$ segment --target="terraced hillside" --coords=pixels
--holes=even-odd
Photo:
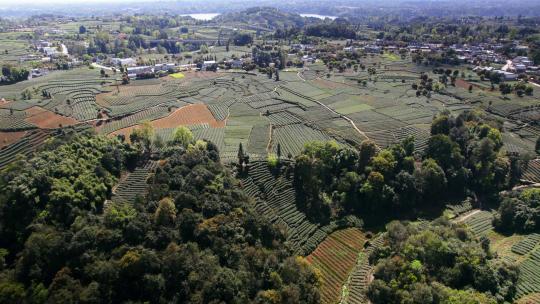
[[[362,251],[365,240],[364,234],[358,228],[349,228],[331,233],[311,254],[307,256],[307,260],[316,268],[320,270],[322,275],[321,296],[322,303],[336,303],[340,301],[343,286],[347,280],[349,274],[355,265],[359,254]]]
[[[384,240],[382,236],[379,236],[374,239],[369,240],[365,247],[358,255],[356,264],[349,277],[344,287],[342,302],[352,304],[363,304],[369,302],[366,296],[367,287],[371,281],[372,271],[374,266],[369,263],[369,256],[375,249],[380,247],[384,244]]]
[[[138,167],[132,172],[128,173],[128,175],[123,179],[122,179],[113,192],[112,201],[117,202],[126,202],[133,203],[137,196],[144,197],[146,193],[148,184],[147,183],[147,179],[149,178],[150,174],[157,166],[157,162],[152,161],[148,161],[148,162]]]
[[[314,223],[310,221],[302,211],[297,208],[296,201],[296,194],[291,181],[290,177],[284,176],[280,173],[276,174],[269,168],[266,161],[259,161],[255,160],[250,162],[249,167],[249,173],[242,178],[242,186],[245,192],[254,199],[256,210],[275,224],[282,226],[287,231],[287,239],[297,255],[307,255],[313,251],[329,234],[339,228],[349,225],[357,225],[359,220],[354,217],[350,216],[338,222],[333,222],[326,224]]]

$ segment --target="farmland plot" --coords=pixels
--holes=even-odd
[[[523,173],[523,179],[528,180],[534,182],[540,182],[540,159],[535,159],[537,160],[533,160],[529,161]]]
[[[48,132],[40,130],[36,130],[34,131],[29,131],[29,133],[17,141],[12,144],[5,147],[0,150],[0,168],[3,168],[16,159],[18,155],[30,156],[33,152],[37,150],[49,136]]]
[[[471,230],[476,236],[486,235],[485,234],[493,229],[493,223],[492,225],[493,218],[493,214],[488,211],[479,211],[465,219],[464,222]]]
[[[26,121],[41,128],[46,129],[53,129],[65,126],[73,125],[78,123],[78,121],[70,117],[66,117],[38,107],[33,107],[27,110],[26,109],[27,116]]]
[[[367,288],[371,280],[371,277],[374,266],[369,263],[369,257],[372,252],[378,248],[384,246],[384,237],[381,235],[376,238],[368,241],[366,248],[358,254],[356,264],[351,274],[345,287],[344,298],[344,303],[355,304],[361,304],[369,302],[366,295]]]
[[[521,255],[525,255],[532,251],[534,247],[540,243],[540,234],[534,233],[529,235],[528,235],[523,239],[515,244],[511,247],[511,251],[517,254]]]
[[[9,110],[0,109],[0,131],[21,131],[34,129],[38,127],[24,119],[26,119],[26,113],[23,111],[14,111],[12,112]]]
[[[278,143],[281,147],[281,153],[285,156],[289,155],[295,156],[301,153],[306,143],[313,141],[329,141],[333,139],[323,132],[319,130],[314,129],[303,124],[296,124],[292,125],[288,125],[280,127],[274,129],[273,134],[273,151],[276,152]]]
[[[257,212],[268,219],[273,223],[282,227],[287,231],[287,240],[292,246],[296,254],[301,255],[306,255],[312,252],[326,237],[330,233],[341,227],[355,225],[359,222],[355,217],[347,217],[343,220],[339,222],[332,222],[324,226],[318,223],[313,223],[296,207],[296,194],[290,179],[280,174],[274,175],[269,168],[266,161],[252,160],[249,166],[249,172],[248,176],[242,178],[242,186],[245,192],[255,200],[255,208]]]
[[[516,300],[529,294],[540,293],[540,248],[536,248],[533,252],[531,252],[528,256],[519,266],[520,274],[517,286],[517,291]]]
[[[145,197],[147,189],[147,179],[149,178],[150,174],[157,166],[157,162],[149,161],[143,165],[136,168],[133,172],[129,173],[127,177],[120,182],[114,190],[112,200],[115,202],[128,202],[133,203],[137,196]]]
[[[332,233],[307,257],[308,262],[321,271],[322,275],[321,296],[322,303],[336,303],[340,301],[342,287],[356,263],[358,255],[363,248],[365,240],[364,234],[358,228],[347,228],[349,229],[339,230]]]
[[[265,124],[263,125],[255,125],[251,130],[247,147],[247,151],[251,154],[255,154],[264,156],[267,152],[267,148],[269,143],[270,137],[270,131],[271,133],[270,125]]]

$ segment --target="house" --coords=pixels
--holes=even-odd
[[[526,72],[527,67],[523,64],[517,64],[514,66],[515,68],[514,72],[517,73],[522,73]]]
[[[309,44],[294,44],[290,46],[292,47],[291,48],[297,51],[303,51],[312,50],[313,48],[313,46]]]
[[[148,66],[137,66],[135,67],[128,67],[127,70],[128,77],[133,78],[135,78],[138,74],[153,73],[154,71],[152,67]]]
[[[373,53],[377,54],[381,52],[382,48],[380,46],[374,45],[367,45],[363,48],[366,53]]]
[[[517,80],[518,76],[517,74],[506,71],[500,70],[494,70],[494,73],[497,73],[500,77],[501,75],[502,80],[507,81],[513,81]]]
[[[425,53],[429,53],[433,50],[428,46],[423,46],[419,48],[420,52]]]
[[[28,54],[30,55],[23,56],[19,58],[20,63],[21,62],[32,61],[37,61],[41,60],[41,56],[34,54]]]
[[[69,55],[68,50],[68,49],[64,44],[60,44],[60,46],[58,47],[53,46],[49,46],[41,48],[41,52],[42,52],[48,57],[53,57],[67,56]]]
[[[112,58],[110,63],[116,66],[135,66],[136,64],[136,60],[132,58]]]
[[[314,57],[308,55],[304,55],[302,58],[302,61],[305,63],[310,63],[315,62],[315,58],[312,58]]]
[[[243,60],[241,59],[230,59],[227,63],[229,64],[231,68],[236,69],[241,69],[243,66]]]
[[[490,72],[494,70],[494,68],[493,67],[485,66],[477,66],[471,70],[475,71],[473,72],[478,72],[483,71]]]
[[[164,64],[157,64],[154,66],[154,70],[155,72],[160,71],[168,71],[170,69],[175,69],[175,64],[171,63],[166,63]]]
[[[512,60],[513,63],[517,65],[520,64],[521,64],[527,67],[533,65],[533,63],[528,57],[524,56],[518,56],[513,59]]]
[[[40,49],[38,48],[49,47],[53,45],[49,42],[44,40],[40,40],[35,43],[36,48],[37,48]]]
[[[203,70],[205,70],[212,66],[217,64],[215,60],[210,60],[212,61],[204,61],[201,68]]]
[[[46,75],[48,71],[45,69],[32,69],[29,78],[35,78],[40,77]]]
[[[506,65],[504,65],[500,70],[515,73],[522,73],[526,72],[527,68],[528,67],[524,64],[523,64],[521,60],[517,58],[513,59],[515,60],[507,60]],[[527,61],[529,60],[524,60]]]
[[[41,49],[44,54],[49,57],[55,57],[59,55],[60,53],[56,47],[44,47]]]

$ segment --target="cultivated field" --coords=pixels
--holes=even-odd
[[[348,278],[351,271],[356,264],[359,253],[362,251],[365,240],[364,234],[356,227],[337,231],[329,235],[311,254],[307,256],[307,260],[316,268],[320,270],[322,274],[322,280],[321,293],[322,303],[337,303],[341,299],[342,287]]]
[[[0,88],[0,97],[7,100],[0,104],[0,168],[4,168],[21,154],[29,156],[43,145],[46,139],[68,130],[79,131],[92,130],[109,136],[124,135],[129,141],[129,134],[147,120],[154,128],[154,139],[159,138],[164,142],[171,140],[175,127],[188,125],[196,139],[212,141],[219,149],[222,162],[229,164],[236,162],[240,143],[250,158],[248,172],[241,177],[241,187],[252,199],[257,212],[285,231],[287,241],[295,254],[304,256],[323,274],[322,303],[366,303],[365,294],[373,268],[368,259],[370,252],[384,244],[380,236],[367,240],[359,227],[357,218],[349,217],[338,222],[320,223],[311,221],[299,207],[292,179],[284,170],[310,141],[334,141],[342,146],[355,148],[367,138],[383,148],[414,135],[416,153],[423,153],[430,135],[430,124],[434,115],[447,110],[456,115],[466,110],[476,110],[504,121],[503,138],[505,152],[532,153],[540,128],[536,123],[540,116],[538,95],[522,97],[512,96],[503,98],[468,70],[462,69],[466,76],[440,92],[432,92],[431,96],[417,96],[412,86],[424,71],[437,80],[431,70],[389,54],[364,57],[366,64],[376,68],[375,75],[370,75],[365,71],[328,72],[321,64],[308,65],[304,68],[280,72],[280,80],[270,79],[264,74],[235,71],[203,72],[187,71],[158,79],[134,80],[128,85],[121,85],[120,74],[101,78],[98,70],[83,68],[60,72]],[[477,237],[488,237],[499,258],[518,264],[523,274],[517,286],[519,303],[536,303],[540,293],[540,238],[536,234],[504,236],[493,232],[493,212],[475,210],[470,202],[449,206],[448,213],[454,221],[466,224]],[[113,191],[113,202],[131,202],[146,193],[146,182],[156,164],[149,161],[123,177]],[[540,183],[540,161],[533,158],[524,169],[523,179]],[[271,169],[266,161],[267,155],[276,153],[280,146],[283,168]],[[217,57],[230,56],[222,46],[209,49],[210,54]],[[214,29],[197,33],[208,38],[217,35]],[[248,53],[250,48],[234,48],[238,56]],[[74,31],[73,23],[61,26],[68,32]],[[32,91],[31,98],[21,98],[24,90]],[[24,51],[24,46],[12,45],[13,51]],[[157,151],[162,147],[153,143],[152,150]]]

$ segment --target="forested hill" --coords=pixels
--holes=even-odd
[[[239,12],[233,12],[218,16],[213,21],[220,23],[236,23],[240,22],[255,26],[265,27],[271,29],[283,28],[302,27],[305,25],[308,19],[302,17],[295,13],[290,13],[279,10],[275,8],[267,7],[255,7]]]
[[[242,302],[277,303],[286,298],[293,303],[315,303],[319,301],[318,276],[303,258],[294,258],[283,242],[284,236],[262,217],[256,215],[248,203],[248,199],[236,186],[238,182],[220,163],[218,151],[214,145],[203,141],[169,147],[159,160],[149,160],[143,146],[124,144],[117,140],[94,135],[73,135],[65,139],[51,141],[43,152],[28,160],[21,159],[2,172],[0,182],[0,303],[220,303]],[[131,180],[138,170],[129,173],[129,168],[149,162],[157,169],[148,176],[148,193],[131,200],[116,196],[111,200],[113,187],[120,181]]]

